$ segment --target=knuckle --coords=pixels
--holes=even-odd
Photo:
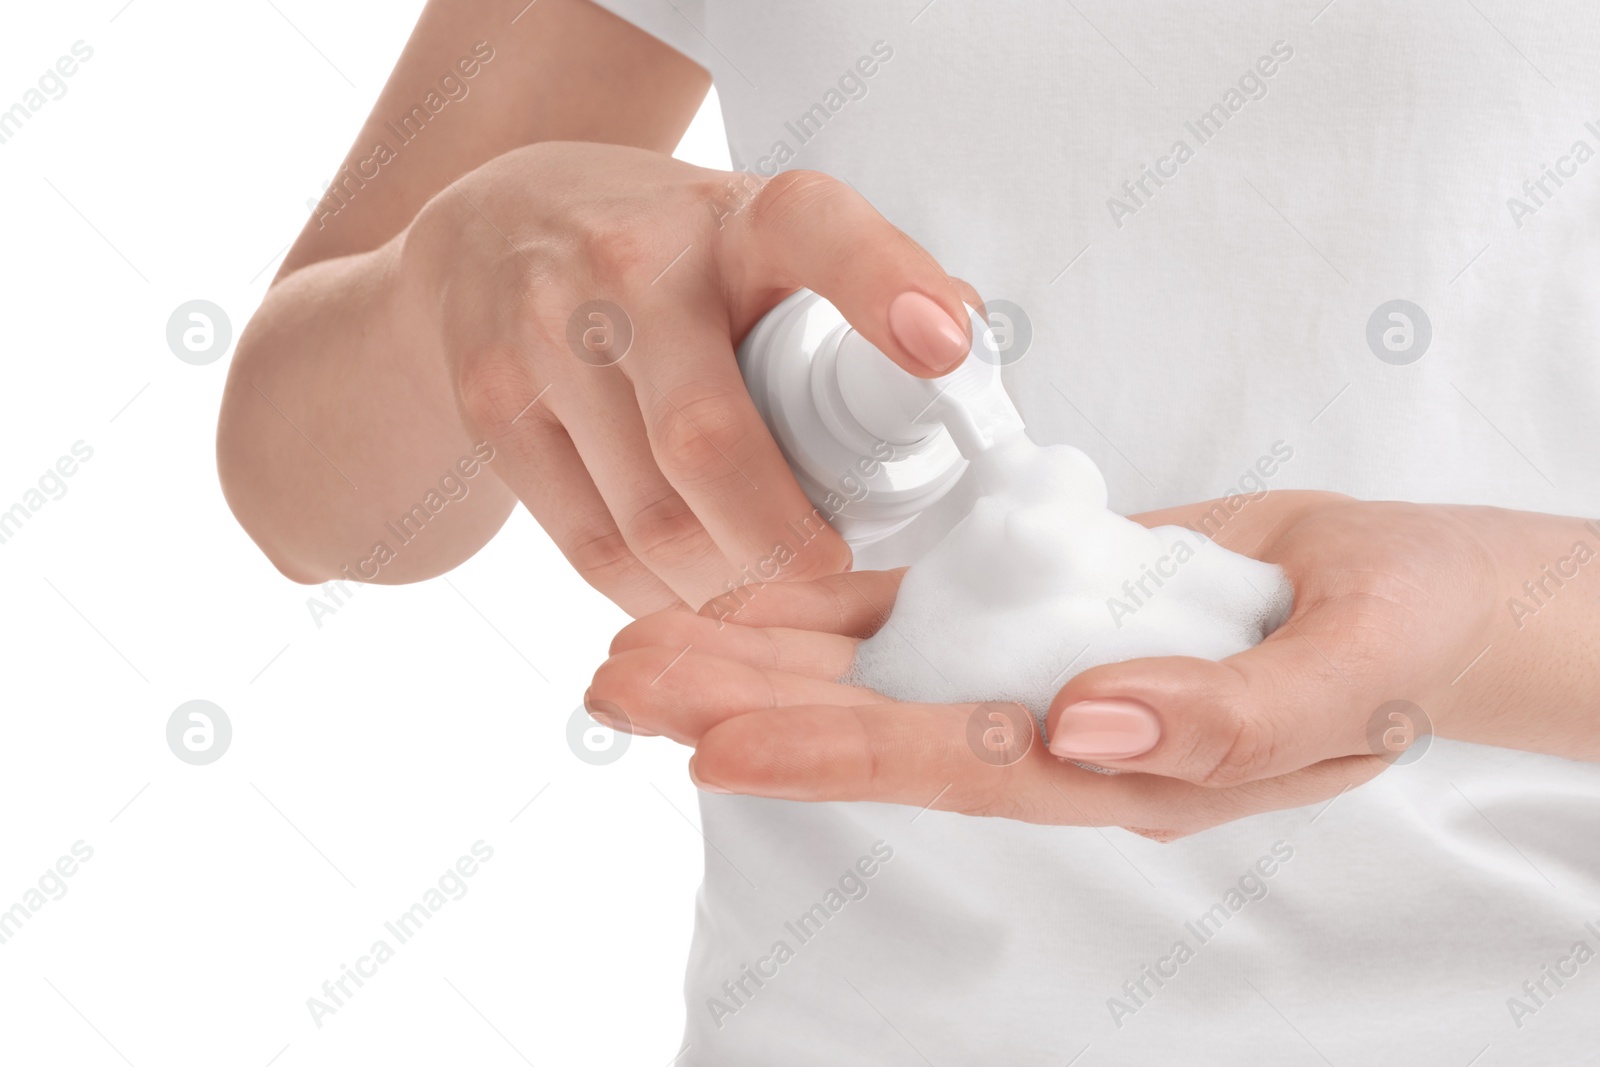
[[[892,761],[876,725],[876,721],[865,709],[859,707],[852,710],[857,724],[865,740],[862,753],[862,798],[879,796],[887,782],[888,774]]]
[[[494,234],[501,242],[491,269],[496,289],[515,293],[524,298],[557,290],[563,279],[572,275],[567,255],[560,238],[544,233],[519,235],[515,245],[506,246],[504,237]]]
[[[567,334],[570,320],[585,298],[577,287],[570,283],[570,274],[559,283],[537,277],[530,267],[519,292],[520,312],[516,328],[523,348],[537,357],[563,352],[568,346]]]
[[[595,522],[577,528],[562,549],[563,553],[578,571],[593,584],[602,584],[610,577],[622,578],[628,576],[638,565],[631,548],[618,529],[608,523]]]
[[[745,170],[736,170],[729,172],[708,172],[690,182],[686,190],[692,203],[709,205],[710,211],[708,222],[720,231],[725,229],[728,222],[748,209],[769,179]]]
[[[753,600],[754,593],[749,585],[734,586],[730,580],[725,591],[711,597],[697,609],[697,617],[714,623],[714,628],[719,631],[729,624],[742,625],[748,617],[741,614],[745,606]]]
[[[1213,733],[1220,741],[1195,783],[1215,788],[1224,788],[1242,784],[1260,777],[1261,769],[1271,763],[1272,744],[1268,733],[1258,721],[1247,714],[1231,710],[1226,712],[1213,727]]]
[[[499,428],[509,424],[526,405],[531,395],[531,373],[526,363],[508,348],[494,347],[462,362],[456,373],[456,385],[458,400],[462,412],[470,423],[481,428]]]
[[[1023,799],[1016,795],[1015,783],[1007,768],[985,768],[989,781],[983,784],[969,784],[959,797],[958,810],[971,816],[991,818],[1006,818],[1021,822],[1042,823],[1055,821],[1043,806]]]
[[[582,227],[575,242],[575,251],[589,275],[604,281],[615,282],[632,276],[647,259],[651,244],[643,227],[633,225],[630,220],[612,215],[590,221]]]
[[[624,523],[624,537],[639,557],[659,566],[670,568],[703,560],[715,554],[715,546],[698,518],[680,495],[669,490],[659,498],[636,510]]]
[[[734,396],[728,387],[720,384],[696,383],[675,388],[672,393],[659,397],[653,412],[651,438],[663,469],[694,484],[720,481],[730,475],[737,475],[736,457],[744,449],[743,431]]]
[[[839,181],[824,173],[807,170],[790,170],[769,179],[756,194],[750,208],[752,225],[757,229],[772,228],[782,229],[814,214],[836,199],[846,187]]]
[[[823,521],[823,533],[800,545],[794,553],[794,559],[783,568],[783,577],[787,580],[815,580],[847,571],[853,559],[853,554],[844,540],[835,533],[817,509],[807,514],[807,520],[816,519]]]

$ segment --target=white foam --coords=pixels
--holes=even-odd
[[[1072,675],[1096,665],[1139,657],[1175,655],[1220,659],[1254,646],[1288,617],[1293,592],[1280,567],[1236,554],[1184,526],[1147,528],[1108,510],[1105,479],[1085,453],[1066,445],[1039,446],[1027,439],[1018,420],[1012,431],[972,458],[981,493],[971,512],[907,572],[886,625],[860,645],[846,683],[867,686],[896,699],[921,702],[1020,701],[1042,719],[1052,698]]]

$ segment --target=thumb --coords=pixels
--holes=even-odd
[[[1326,601],[1284,624],[1260,645],[1219,662],[1187,657],[1137,659],[1090,669],[1071,680],[1053,700],[1047,720],[1050,751],[1056,756],[1114,769],[1158,774],[1208,786],[1225,787],[1285,774],[1328,759],[1353,755],[1377,756],[1394,763],[1405,747],[1432,734],[1426,711],[1406,700],[1413,682],[1405,665],[1413,656],[1396,646],[1386,627],[1364,625],[1357,608]]]
[[[814,290],[835,305],[860,334],[906,371],[920,377],[935,377],[955,369],[972,347],[970,320],[963,302],[971,287],[952,279],[927,251],[890,223],[849,185],[815,171],[787,171],[764,183],[751,202],[724,230],[725,253],[744,289],[735,294],[734,336],[742,336],[779,296],[802,286]]]

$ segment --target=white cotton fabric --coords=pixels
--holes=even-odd
[[[1579,0],[1530,4],[1433,0],[1084,2],[603,0],[714,72],[737,166],[820,169],[847,181],[981,293],[1025,308],[1033,342],[1006,380],[1035,440],[1083,448],[1108,477],[1111,508],[1126,513],[1268,487],[1333,489],[1368,498],[1480,503],[1582,516],[1600,508],[1600,42],[1600,9]],[[1109,1064],[1578,1064],[1599,1058],[1600,963],[1575,949],[1600,952],[1600,767],[1529,753],[1436,740],[1427,754],[1324,806],[1258,816],[1163,846],[1119,830],[1044,827],[893,806],[703,797],[707,862],[687,980],[686,1065]],[[1421,358],[1407,363],[1423,328],[1375,311],[1397,299],[1423,309],[1431,336]],[[863,565],[906,559],[932,536],[915,528]]]

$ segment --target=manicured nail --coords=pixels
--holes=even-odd
[[[888,311],[889,326],[896,340],[916,359],[929,369],[941,374],[949,372],[968,354],[971,344],[963,327],[952,319],[940,305],[922,293],[907,290],[893,300]]]
[[[731,790],[707,783],[701,780],[696,773],[694,761],[691,759],[688,766],[691,781],[700,791],[716,794],[732,794]]]
[[[1126,759],[1148,752],[1160,740],[1160,723],[1152,709],[1137,701],[1106,699],[1082,701],[1067,706],[1060,715],[1049,744],[1052,755],[1068,759]]]

